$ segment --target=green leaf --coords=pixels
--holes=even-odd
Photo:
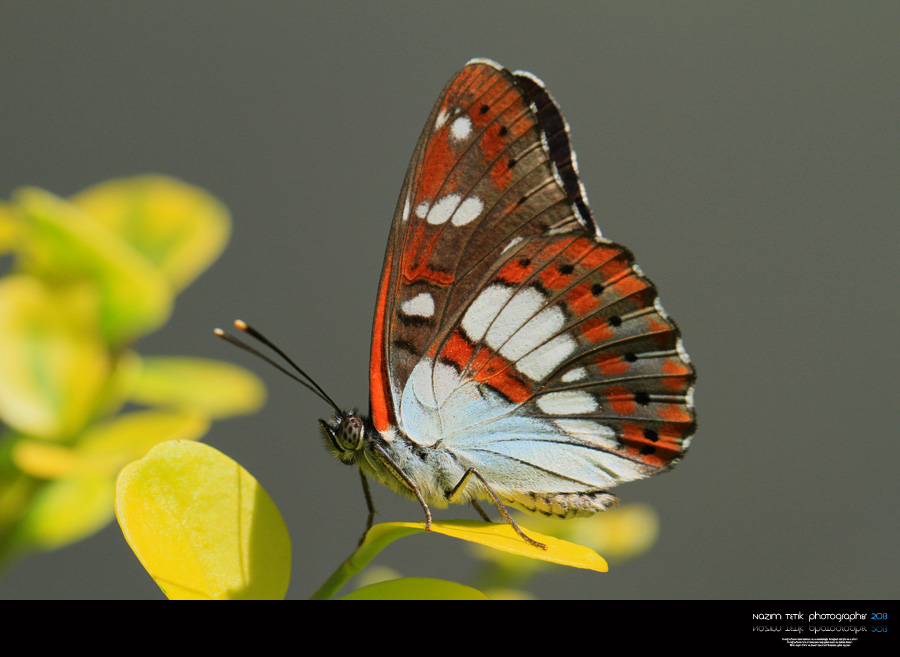
[[[133,401],[151,406],[171,406],[187,409],[216,418],[255,412],[265,402],[265,388],[259,378],[241,367],[222,361],[182,357],[144,357],[132,396]]]
[[[115,506],[117,518],[128,543],[146,569],[170,599],[279,599],[284,597],[289,582],[291,553],[289,536],[278,509],[256,480],[238,464],[220,452],[202,443],[170,441],[156,446],[146,456],[123,469],[117,480]]]
[[[5,423],[21,432],[40,437],[54,439],[70,438],[84,426],[96,409],[98,394],[106,383],[111,367],[108,351],[97,330],[95,315],[97,300],[89,286],[71,285],[54,289],[29,276],[11,276],[0,281],[0,410],[0,417]]]
[[[163,324],[170,314],[173,295],[171,285],[147,259],[127,243],[74,205],[43,190],[28,188],[17,191],[15,198],[23,223],[20,264],[23,270],[54,284],[69,282],[90,282],[98,290],[101,301],[100,313],[102,330],[111,344],[120,345]]]
[[[396,579],[365,586],[339,599],[343,600],[488,600],[488,597],[476,589],[450,581],[428,578],[409,577]]]
[[[531,538],[546,545],[546,551],[525,542],[507,523],[489,523],[477,521],[455,520],[433,523],[430,531],[486,546],[509,553],[564,565],[604,572],[608,569],[606,562],[595,552],[589,548],[549,536],[542,535],[528,529],[523,529]],[[406,536],[425,532],[425,523],[396,523],[379,523],[370,529],[361,545],[320,588],[313,596],[314,599],[330,599],[348,579],[358,573],[383,549],[392,542]]]
[[[73,197],[72,201],[96,220],[114,232],[140,252],[164,274],[175,290],[181,290],[219,256],[227,242],[230,230],[230,221],[227,209],[206,191],[168,177],[157,175],[145,175],[136,177],[103,182]]]
[[[86,538],[105,526],[113,517],[113,477],[87,477],[74,479],[58,479],[44,484],[30,504],[15,538],[19,543],[49,550]]]

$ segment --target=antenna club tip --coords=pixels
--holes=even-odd
[[[235,320],[234,324],[236,328],[240,330],[245,331],[247,330],[248,326],[243,320],[237,319],[239,320]]]
[[[214,332],[214,334],[221,337],[225,335],[224,331],[223,330],[219,328],[215,328],[213,332]]]

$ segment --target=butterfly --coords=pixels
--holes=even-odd
[[[610,488],[671,469],[685,453],[696,425],[693,394],[696,371],[683,347],[677,326],[660,305],[655,288],[627,249],[602,237],[590,210],[563,115],[541,81],[527,72],[511,72],[491,60],[475,59],[453,76],[438,98],[414,150],[393,219],[377,296],[370,357],[370,415],[342,410],[304,371],[261,333],[239,320],[236,326],[273,349],[308,381],[302,380],[257,351],[217,329],[217,334],[269,361],[308,387],[334,408],[333,416],[319,421],[326,445],[339,461],[359,467],[369,511],[367,531],[375,514],[367,478],[374,478],[399,493],[419,501],[431,529],[431,508],[469,502],[489,521],[477,500],[489,500],[525,541],[543,548],[516,525],[506,508],[565,518],[591,515],[618,503]]]

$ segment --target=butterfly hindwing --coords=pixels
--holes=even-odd
[[[694,370],[680,344],[679,330],[658,303],[655,287],[641,272],[627,249],[599,237],[580,182],[564,119],[543,85],[529,74],[513,74],[488,61],[471,62],[448,83],[433,109],[412,158],[392,226],[377,303],[371,363],[371,408],[374,425],[380,432],[398,431],[418,445],[443,445],[467,463],[473,463],[508,504],[561,516],[594,511],[615,501],[605,490],[614,484],[668,469],[685,450],[694,426],[692,395]]]

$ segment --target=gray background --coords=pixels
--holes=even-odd
[[[171,323],[137,345],[143,353],[196,355],[234,360],[263,374],[271,397],[260,415],[217,423],[206,440],[254,472],[278,504],[292,533],[295,560],[290,597],[307,597],[354,547],[366,513],[356,473],[330,459],[321,445],[315,420],[329,411],[320,401],[273,370],[215,340],[210,331],[238,316],[254,323],[283,345],[341,404],[367,406],[367,364],[374,299],[390,221],[408,160],[425,119],[444,82],[472,56],[490,57],[511,68],[529,70],[544,80],[567,116],[593,211],[605,235],[629,246],[660,289],[665,308],[678,320],[700,376],[696,396],[701,424],[688,457],[675,472],[617,490],[625,502],[650,502],[661,514],[662,534],[654,551],[603,576],[568,570],[536,581],[537,595],[602,598],[898,598],[897,391],[898,104],[900,12],[896,3],[340,3],[4,3],[0,4],[0,196],[29,183],[66,195],[107,178],[150,172],[168,173],[209,189],[228,204],[234,216],[233,238],[222,259],[179,298]],[[95,537],[54,553],[27,558],[0,578],[0,598],[87,597],[162,598],[113,525]],[[422,535],[392,545],[379,561],[413,575],[466,579],[477,566],[451,539]],[[378,486],[375,493],[382,520],[420,520],[421,509]],[[438,518],[474,517],[458,506]]]

